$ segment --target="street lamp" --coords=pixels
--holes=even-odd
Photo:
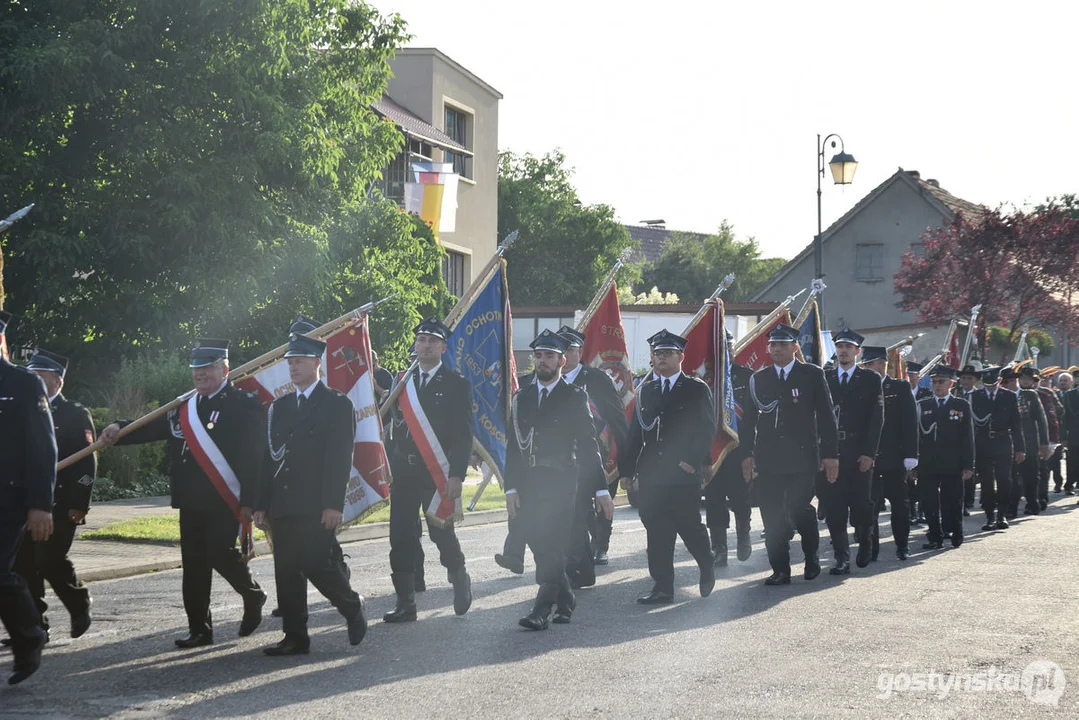
[[[830,142],[830,148],[835,149],[838,140],[840,151],[832,157],[827,164],[831,171],[834,183],[838,185],[849,185],[853,180],[857,165],[855,158],[845,152],[843,141],[839,135],[833,133],[821,140],[821,134],[817,135],[818,182],[817,192],[818,230],[814,240],[814,278],[823,278],[822,235],[822,207],[821,202],[822,192],[821,181],[825,174],[825,146]],[[821,327],[826,327],[823,297],[819,297],[818,304]]]

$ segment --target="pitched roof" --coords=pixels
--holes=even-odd
[[[917,170],[907,171],[900,166],[897,171],[860,200],[842,216],[830,225],[821,235],[822,246],[829,241],[834,234],[875,200],[888,188],[897,183],[904,183],[910,186],[946,217],[950,220],[959,213],[976,220],[985,214],[986,207],[962,199],[941,188],[936,180],[922,180]],[[768,279],[751,299],[761,300],[788,274],[800,263],[812,253],[814,243],[810,242],[806,247]]]
[[[451,138],[442,131],[426,122],[384,93],[381,99],[372,106],[375,111],[397,125],[401,130],[410,135],[440,148],[471,155],[469,150]]]
[[[652,226],[626,225],[628,231],[632,240],[640,245],[631,258],[632,262],[643,260],[652,263],[658,260],[673,234],[677,233],[695,238],[701,241],[708,237],[707,233],[668,230],[664,227]]]

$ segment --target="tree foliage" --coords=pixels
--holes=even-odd
[[[583,307],[590,301],[624,249],[632,244],[625,226],[615,220],[613,209],[605,205],[582,205],[572,184],[572,169],[567,167],[564,153],[555,151],[540,157],[505,152],[500,155],[498,199],[498,218],[499,236],[503,237],[514,230],[521,231],[517,241],[506,253],[508,281],[513,302],[517,305],[571,305]],[[631,283],[638,277],[635,269],[627,266],[619,275],[619,284]]]
[[[384,201],[366,199],[366,189],[400,147],[401,135],[369,109],[386,85],[392,52],[406,40],[403,20],[350,0],[113,0],[13,0],[0,13],[0,207],[38,206],[16,232],[7,235],[9,309],[20,316],[15,340],[43,344],[99,366],[158,347],[176,350],[198,333],[240,339],[240,355],[276,342],[299,309],[326,321],[380,294],[403,291],[381,331],[402,325],[425,304],[438,305],[438,250],[421,228]]]
[[[981,304],[979,345],[986,346],[985,327],[1004,326],[1011,334],[1023,325],[1059,331],[1073,337],[1079,329],[1079,313],[1067,299],[1078,288],[1079,219],[1061,207],[1044,207],[1033,212],[992,210],[975,219],[958,215],[951,224],[927,231],[922,237],[924,252],[917,256],[910,252],[903,256],[901,271],[895,277],[895,288],[901,299],[897,306],[909,311],[916,311],[920,321],[945,322],[956,316],[969,315],[973,306]]]
[[[651,305],[678,304],[680,301],[678,295],[671,293],[662,293],[655,285],[647,292],[634,293],[633,288],[626,286],[617,288],[617,295],[620,304],[629,305]]]
[[[763,283],[785,264],[784,260],[776,258],[761,258],[760,248],[753,237],[740,241],[735,238],[733,226],[724,221],[717,232],[702,239],[696,234],[673,232],[661,255],[652,266],[644,268],[639,290],[656,287],[661,291],[674,293],[685,302],[702,301],[711,295],[719,283],[730,273],[735,273],[735,281],[722,297],[729,301],[747,301]]]

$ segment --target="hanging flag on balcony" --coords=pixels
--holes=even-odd
[[[418,216],[432,227],[436,241],[440,244],[440,233],[445,232],[454,232],[457,207],[457,196],[460,176],[453,172],[453,163],[416,162],[412,164],[414,182],[405,183],[405,211]]]

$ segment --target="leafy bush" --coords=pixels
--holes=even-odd
[[[93,502],[103,502],[113,500],[165,496],[170,495],[169,477],[154,473],[141,480],[137,480],[131,486],[121,486],[107,476],[99,476],[94,484],[93,493]]]
[[[1003,349],[1009,353],[1009,359],[1017,347],[1021,336],[1021,329],[1011,333],[1008,328],[1000,327],[989,327],[987,335],[987,341],[991,347]],[[1041,329],[1033,328],[1028,331],[1026,342],[1027,347],[1036,346],[1040,349],[1039,360],[1045,360],[1050,357],[1055,348],[1055,344],[1049,334]]]

